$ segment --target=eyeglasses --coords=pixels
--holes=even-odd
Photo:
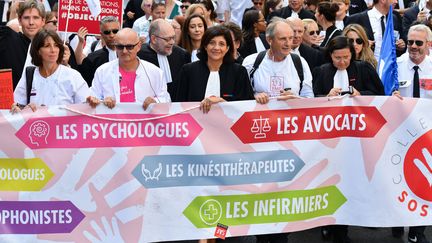
[[[351,44],[354,44],[354,42],[359,45],[362,45],[364,43],[363,39],[359,38],[354,38],[356,39],[350,38],[348,39]]]
[[[262,6],[263,4],[263,2],[253,2],[254,5],[257,5]]]
[[[139,41],[135,44],[128,44],[124,45],[120,44],[116,44],[115,47],[118,51],[119,50],[123,51],[125,47],[128,51],[129,51],[133,50],[135,47],[136,46],[141,42]]]
[[[320,31],[318,30],[316,31],[311,31],[310,30],[309,35],[315,35],[313,34],[319,35],[320,33]]]
[[[101,32],[105,35],[108,35],[112,33],[114,34],[118,34],[116,33],[120,30],[118,29],[114,29],[110,30],[105,30]]]
[[[419,47],[423,46],[424,42],[425,41],[417,40],[408,40],[408,45],[411,46],[415,43],[418,47]]]
[[[58,21],[54,20],[50,20],[52,21],[47,21],[46,24],[52,23],[53,25],[57,26]]]
[[[175,41],[175,36],[167,37],[162,37],[157,35],[153,35],[156,37],[162,39],[167,42],[171,41]]]
[[[184,9],[188,9],[189,5],[182,5],[179,7],[183,9],[184,7]]]

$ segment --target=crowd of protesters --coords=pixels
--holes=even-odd
[[[432,78],[432,61],[430,54],[432,43],[432,0],[422,4],[413,0],[396,1],[392,0],[333,0],[329,1],[311,0],[290,0],[288,4],[282,0],[201,0],[129,0],[125,7],[122,21],[113,16],[104,16],[100,22],[100,33],[94,36],[88,35],[86,26],[82,26],[77,32],[59,35],[57,30],[58,20],[58,6],[56,1],[46,1],[51,11],[45,11],[44,4],[36,0],[16,1],[0,0],[0,69],[12,69],[15,102],[10,110],[15,113],[27,108],[35,110],[38,106],[71,104],[88,102],[93,108],[101,103],[113,109],[116,103],[133,102],[141,104],[145,110],[153,103],[199,101],[203,113],[209,112],[213,103],[243,100],[252,100],[264,104],[274,97],[280,100],[326,96],[336,96],[347,93],[353,96],[364,95],[384,95],[384,87],[377,72],[388,15],[393,15],[394,39],[398,60],[399,88],[392,90],[392,94],[398,97],[432,98],[430,85],[419,85],[419,78]],[[322,227],[322,237],[335,242],[349,242],[347,226]],[[425,227],[409,227],[408,242],[429,243],[424,234]],[[289,237],[285,234],[258,236],[257,242],[287,242]],[[393,237],[403,237],[404,228],[392,228]],[[393,12],[388,12],[393,5]]]

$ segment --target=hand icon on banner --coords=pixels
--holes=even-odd
[[[432,157],[430,153],[427,148],[423,148],[422,151],[422,153],[426,160],[426,165],[420,160],[416,158],[415,160],[414,158],[414,163],[416,166],[427,180],[428,181],[430,186],[432,187]]]
[[[114,216],[111,220],[111,228],[107,221],[106,217],[102,217],[101,219],[102,223],[104,229],[102,230],[97,223],[93,220],[90,223],[95,232],[96,232],[98,239],[93,235],[87,231],[83,231],[84,235],[90,242],[95,243],[109,243],[113,242],[120,243],[124,243],[124,241],[120,233],[119,227],[117,221],[117,220]]]

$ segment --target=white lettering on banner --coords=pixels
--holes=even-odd
[[[151,137],[164,138],[186,138],[190,135],[187,122],[165,123],[145,123],[147,124],[139,123],[106,123],[84,124],[82,126],[82,139],[96,139],[100,138],[127,139]],[[74,140],[79,138],[77,130],[80,130],[77,124],[64,124],[62,125],[56,125],[56,139],[61,140]]]
[[[183,175],[183,164],[167,164],[166,167],[166,176],[167,178],[172,177],[182,177]]]
[[[69,13],[68,17],[70,18],[68,19],[81,20],[85,20],[100,21],[102,17],[99,15],[95,17],[90,14],[87,14]],[[116,14],[118,13],[113,13],[118,11],[116,10],[112,11],[105,11],[108,12],[113,12],[112,14]],[[66,18],[67,15],[61,17]],[[107,13],[110,14],[112,13]]]
[[[366,116],[365,114],[338,114],[335,118],[331,115],[310,116],[306,116],[305,123],[303,131],[304,133],[311,132],[322,132],[321,128],[326,132],[331,132],[334,130],[340,131],[347,130],[353,130],[362,131],[366,130],[366,124],[365,120]]]
[[[297,214],[308,213],[320,210],[326,209],[328,206],[328,193],[324,193],[323,195],[312,195],[308,197],[295,197],[291,199],[287,198],[278,198],[274,199],[258,200],[254,202],[254,216],[263,216],[282,215]]]
[[[0,168],[0,181],[4,181],[9,180],[7,181],[16,180],[44,180],[45,178],[45,169],[18,169],[4,168]]]
[[[208,177],[231,176],[252,175],[259,174],[282,173],[293,172],[295,169],[295,159],[286,159],[258,161],[246,162],[242,162],[240,158],[239,163],[215,163],[214,165],[212,160],[209,164],[188,164],[188,172],[187,176],[192,177]]]
[[[41,224],[39,225],[58,224],[70,224],[72,221],[72,210],[70,209],[64,210],[60,209],[56,210],[53,209],[49,210],[0,210],[0,224],[7,224],[11,225],[16,224],[27,224],[34,225]]]
[[[229,202],[227,202],[226,211],[226,218],[244,218],[248,216],[248,210],[247,208],[248,202],[246,201],[242,202],[233,202],[233,206],[231,211],[231,203]]]

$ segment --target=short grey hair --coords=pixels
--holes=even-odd
[[[414,25],[409,28],[408,35],[413,31],[417,31],[426,33],[426,37],[427,41],[432,41],[432,33],[431,29],[427,26],[423,24],[416,24],[418,25]]]
[[[268,26],[267,24],[266,33],[266,37],[273,39],[275,36],[275,30],[278,24],[285,23],[289,25],[292,30],[292,26],[290,22],[285,19],[278,17],[273,17],[270,24]]]
[[[104,24],[114,22],[119,23],[119,21],[117,17],[115,16],[107,16],[103,17],[100,21],[100,26],[101,28],[103,24],[104,26]]]

